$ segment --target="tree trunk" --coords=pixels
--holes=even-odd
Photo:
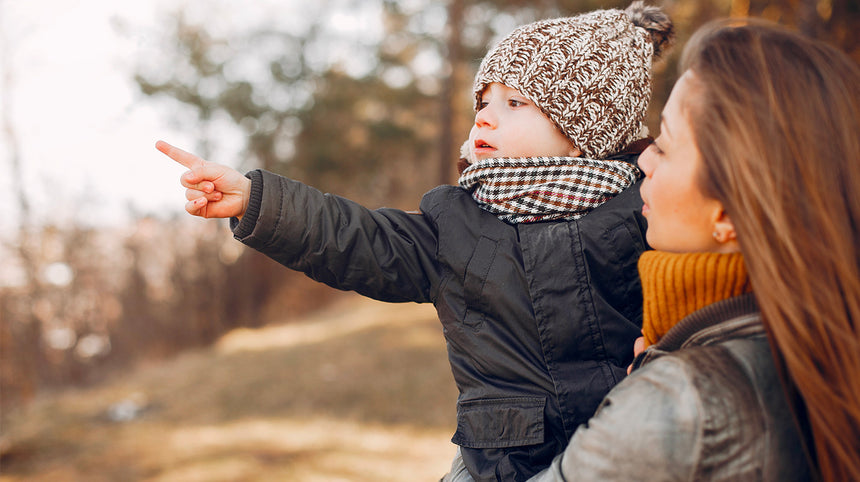
[[[455,131],[457,127],[455,104],[461,83],[460,78],[462,74],[461,61],[461,33],[463,25],[463,0],[450,0],[447,10],[448,15],[447,36],[446,40],[447,74],[439,97],[440,107],[439,154],[438,184],[450,184],[455,168],[460,144],[455,145]]]

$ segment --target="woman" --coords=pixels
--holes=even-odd
[[[576,432],[565,452],[533,480],[810,480],[860,480],[860,194],[860,68],[846,56],[830,47],[767,23],[718,23],[699,32],[684,50],[682,74],[663,111],[660,135],[639,160],[646,177],[640,190],[648,223],[647,240],[655,250],[642,255],[639,265],[645,299],[643,334],[648,348],[635,359],[632,374],[610,392],[593,418]]]

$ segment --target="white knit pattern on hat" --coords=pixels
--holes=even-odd
[[[648,30],[633,25],[629,16],[622,10],[600,10],[572,17],[539,21],[518,28],[496,45],[483,60],[475,79],[476,109],[480,102],[482,93],[489,83],[497,82],[517,90],[537,105],[587,157],[600,160],[619,151],[638,138],[650,99],[651,89],[651,66],[654,49]]]

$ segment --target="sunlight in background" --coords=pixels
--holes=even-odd
[[[5,60],[3,64],[5,79],[3,95],[10,95],[12,125],[17,136],[27,193],[36,222],[65,220],[76,215],[77,221],[98,224],[120,221],[127,215],[127,203],[144,212],[181,209],[181,194],[172,182],[179,176],[176,168],[158,162],[152,145],[157,137],[175,135],[177,142],[185,141],[179,133],[170,133],[165,118],[167,111],[161,112],[144,103],[131,78],[134,57],[147,49],[147,38],[121,37],[112,26],[112,19],[127,18],[144,25],[152,25],[165,2],[153,0],[120,4],[103,0],[66,1],[58,0],[28,0],[0,2]],[[19,221],[11,183],[19,181],[4,175],[1,188],[4,232]],[[4,137],[1,144],[4,168],[8,173],[9,153]]]
[[[258,1],[247,3],[207,0],[143,0],[135,2],[117,2],[109,0],[0,0],[0,96],[8,96],[9,114],[19,150],[27,198],[31,205],[32,223],[79,223],[96,226],[123,223],[134,213],[164,217],[184,213],[184,190],[177,181],[184,169],[156,151],[153,144],[160,138],[192,151],[198,138],[195,131],[177,129],[175,117],[188,114],[177,110],[175,104],[141,95],[132,77],[136,67],[156,65],[164,31],[158,23],[169,21],[167,14],[182,10],[190,22],[204,21],[211,32],[228,34],[251,25],[267,25],[285,31],[299,31],[307,27],[308,9],[330,11],[328,25],[334,35],[355,36],[372,42],[378,34],[378,7],[342,14],[344,2]],[[0,179],[0,236],[13,236],[20,219],[11,170],[10,147],[6,135],[0,136],[0,165],[5,174]],[[235,130],[218,133],[218,149],[210,159],[237,167],[241,160],[236,158],[243,141]],[[356,57],[344,66],[352,73],[361,72],[363,59]],[[251,78],[255,72],[251,69],[240,73]],[[338,53],[320,51],[321,58]]]

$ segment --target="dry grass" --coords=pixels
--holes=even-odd
[[[445,344],[433,308],[427,305],[379,303],[353,295],[345,295],[329,308],[299,321],[252,330],[239,330],[229,333],[210,349],[190,352],[168,362],[141,367],[103,386],[45,396],[18,413],[6,414],[0,445],[2,482],[23,481],[342,481],[437,480],[446,472],[455,448],[449,441],[455,425],[456,392],[445,355]],[[141,408],[134,418],[121,422],[111,419],[111,408]]]

